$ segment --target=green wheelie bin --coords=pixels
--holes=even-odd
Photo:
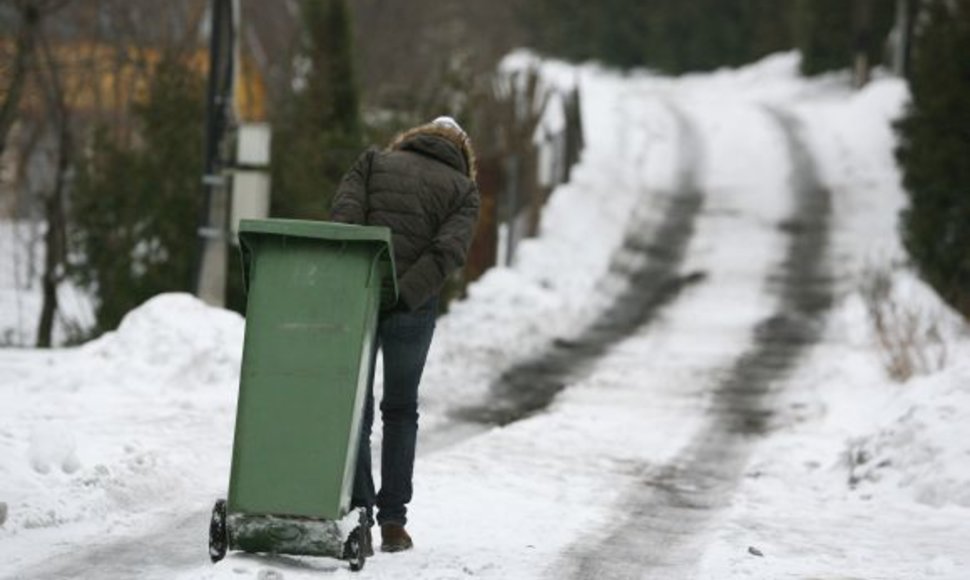
[[[365,516],[361,509],[359,525],[345,535],[338,524],[349,513],[362,412],[379,311],[398,300],[390,229],[300,220],[242,220],[239,236],[247,294],[246,323],[228,497],[216,502],[210,524],[210,555],[214,563],[223,558],[228,550],[278,554],[329,556],[348,560],[352,569],[359,570],[364,562]]]

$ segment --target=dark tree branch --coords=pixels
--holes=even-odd
[[[28,72],[31,66],[33,58],[37,32],[40,20],[40,12],[35,4],[18,2],[17,7],[21,15],[22,25],[16,41],[13,65],[10,82],[6,90],[6,94],[0,107],[0,156],[4,152],[9,132],[16,119]]]
[[[0,106],[0,156],[4,152],[10,130],[17,118],[20,103],[29,73],[33,65],[38,31],[44,18],[60,10],[74,0],[14,0],[14,6],[21,19],[21,27],[15,45],[11,77]]]

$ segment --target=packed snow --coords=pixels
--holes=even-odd
[[[727,504],[714,508],[686,547],[691,561],[675,574],[646,564],[629,575],[656,578],[886,578],[966,580],[970,575],[970,343],[966,325],[906,268],[897,233],[897,213],[906,201],[892,155],[891,122],[904,108],[908,93],[900,80],[880,77],[860,92],[851,91],[846,74],[801,80],[795,54],[777,55],[745,68],[674,78],[547,62],[519,52],[502,64],[506,72],[537,66],[544,87],[580,86],[587,147],[570,183],[557,188],[546,205],[539,237],[523,242],[512,266],[492,269],[440,320],[422,386],[422,430],[409,528],[417,545],[410,553],[375,555],[357,576],[337,559],[233,554],[214,566],[207,560],[208,513],[214,500],[226,494],[245,320],[182,294],[159,295],[128,315],[117,330],[79,347],[48,350],[0,348],[0,371],[7,378],[0,393],[0,578],[288,578],[498,578],[585,577],[576,557],[630,519],[621,499],[671,463],[711,417],[710,390],[750,343],[758,325],[778,304],[768,281],[785,250],[782,224],[794,206],[785,142],[772,111],[796,117],[833,202],[830,260],[837,294],[821,340],[772,394],[767,430],[757,438]],[[459,424],[448,411],[489,396],[489,385],[509,366],[541,351],[551,340],[572,338],[626,286],[621,272],[639,257],[623,249],[625,237],[657,228],[663,210],[684,179],[694,180],[705,196],[681,270],[705,274],[644,327],[617,345],[557,397],[548,410],[504,427]],[[863,272],[872,267],[888,269],[894,282],[892,300],[936,324],[940,341],[919,340],[937,362],[902,384],[888,378],[860,288]],[[29,297],[21,263],[0,263],[0,332],[19,333]],[[642,554],[665,551],[665,545],[643,545]],[[17,226],[7,224],[0,231],[10,241]],[[26,255],[4,250],[0,262]]]

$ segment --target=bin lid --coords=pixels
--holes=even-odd
[[[389,228],[381,226],[365,226],[325,221],[286,219],[274,218],[270,219],[241,219],[239,229],[240,233],[271,234],[339,241],[351,241],[374,242],[391,244],[391,233]]]
[[[262,235],[274,235],[315,239],[328,241],[370,243],[382,246],[382,260],[388,267],[382,290],[382,305],[388,307],[397,302],[398,292],[391,234],[390,228],[379,226],[365,226],[323,221],[271,218],[273,219],[244,219],[240,221],[239,232],[240,246],[243,252],[244,280],[248,288],[249,250],[245,241],[247,237]]]

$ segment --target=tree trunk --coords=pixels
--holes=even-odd
[[[60,71],[47,45],[41,42],[48,76],[42,84],[45,86],[50,119],[56,129],[58,142],[57,147],[58,154],[54,185],[49,197],[45,201],[45,213],[47,221],[47,230],[45,234],[45,264],[42,279],[42,288],[43,300],[37,336],[37,347],[44,348],[52,346],[52,339],[54,319],[58,308],[57,289],[64,276],[64,266],[66,258],[66,221],[64,201],[68,173],[71,165],[72,137],[70,124],[71,118],[70,112],[61,84]]]
[[[58,151],[58,161],[53,191],[45,202],[45,212],[48,226],[45,235],[45,265],[42,280],[43,301],[37,336],[37,348],[49,348],[52,344],[54,318],[58,308],[57,288],[63,279],[63,271],[66,258],[66,223],[64,207],[64,198],[67,174],[70,166],[70,155],[71,139],[68,117],[60,119]]]

